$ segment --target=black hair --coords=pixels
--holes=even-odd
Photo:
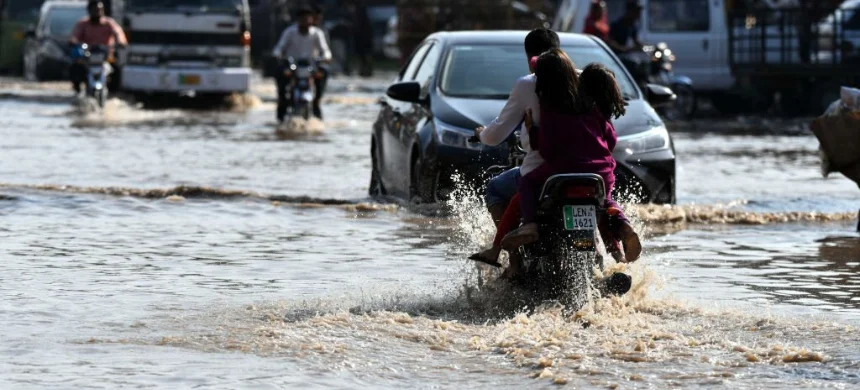
[[[542,28],[538,28],[531,31],[525,38],[524,45],[526,53],[529,58],[540,55],[545,52],[554,49],[558,49],[560,46],[560,42],[558,34],[550,29]]]
[[[104,5],[103,0],[89,0],[87,4],[87,9],[91,8],[100,4]]]
[[[314,15],[318,15],[323,13],[323,11],[322,7],[317,4],[314,4],[309,7]]]
[[[307,6],[302,6],[296,11],[296,16],[300,18],[306,16],[311,15],[315,14],[314,13],[311,7]]]
[[[535,72],[536,80],[536,91],[538,95],[541,108],[553,112],[576,115],[585,113],[585,107],[580,96],[580,77],[577,73],[574,62],[560,49],[556,48],[541,54],[537,60]]]
[[[585,67],[580,77],[580,92],[588,107],[598,110],[607,120],[616,119],[625,114],[627,102],[624,99],[613,72],[602,64],[596,63],[591,63]]]

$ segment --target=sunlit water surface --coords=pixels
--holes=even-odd
[[[112,99],[103,113],[56,90],[9,89],[0,102],[0,296],[0,388],[286,388],[299,387],[459,388],[538,387],[658,388],[706,385],[747,389],[813,387],[856,388],[860,381],[860,238],[853,232],[860,203],[857,186],[842,177],[820,178],[814,137],[807,133],[676,132],[680,207],[629,207],[647,240],[645,257],[627,269],[635,278],[634,290],[624,298],[598,299],[576,314],[551,306],[521,308],[511,287],[491,281],[493,272],[468,263],[464,255],[485,244],[491,230],[477,195],[461,194],[447,206],[446,216],[368,199],[370,127],[386,80],[334,80],[324,123],[274,125],[271,100],[245,96],[218,110],[145,109]],[[262,85],[257,90],[265,98],[272,88]]]

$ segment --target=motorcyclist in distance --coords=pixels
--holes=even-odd
[[[297,13],[298,19],[297,23],[285,29],[273,50],[273,57],[283,60],[290,57],[297,59],[319,60],[323,64],[330,63],[332,55],[324,33],[319,27],[314,26],[315,15],[312,9],[308,7],[303,7]],[[286,89],[290,79],[284,75],[283,66],[276,75],[276,80],[278,95],[277,120],[283,122],[288,105],[286,94]],[[324,77],[315,80],[315,94],[313,102],[313,112],[315,117],[322,119],[320,104],[327,81],[327,72],[324,71]]]
[[[123,30],[115,20],[109,17],[105,16],[104,5],[101,0],[90,0],[87,5],[88,15],[76,23],[73,29],[70,40],[71,45],[77,45],[86,44],[91,47],[96,46],[105,46],[112,50],[114,46],[125,46],[129,43]],[[76,95],[81,93],[81,84],[86,81],[88,69],[86,64],[74,62],[70,69],[70,78]]]

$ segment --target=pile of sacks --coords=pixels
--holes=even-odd
[[[824,114],[813,121],[811,125],[811,129],[820,142],[820,146],[822,166],[822,173],[825,177],[834,172],[840,172],[860,185],[860,89],[841,87],[841,99],[833,103]]]
[[[860,89],[841,87],[841,99],[833,103],[823,115],[815,119],[811,125],[811,129],[820,142],[821,162],[822,174],[826,177],[833,172],[839,172],[855,182],[860,188]],[[858,221],[858,231],[860,231],[860,221]]]

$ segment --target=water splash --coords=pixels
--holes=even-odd
[[[325,123],[316,118],[311,118],[307,120],[297,117],[291,117],[276,128],[275,133],[278,139],[285,140],[312,139],[324,135],[325,129]]]

